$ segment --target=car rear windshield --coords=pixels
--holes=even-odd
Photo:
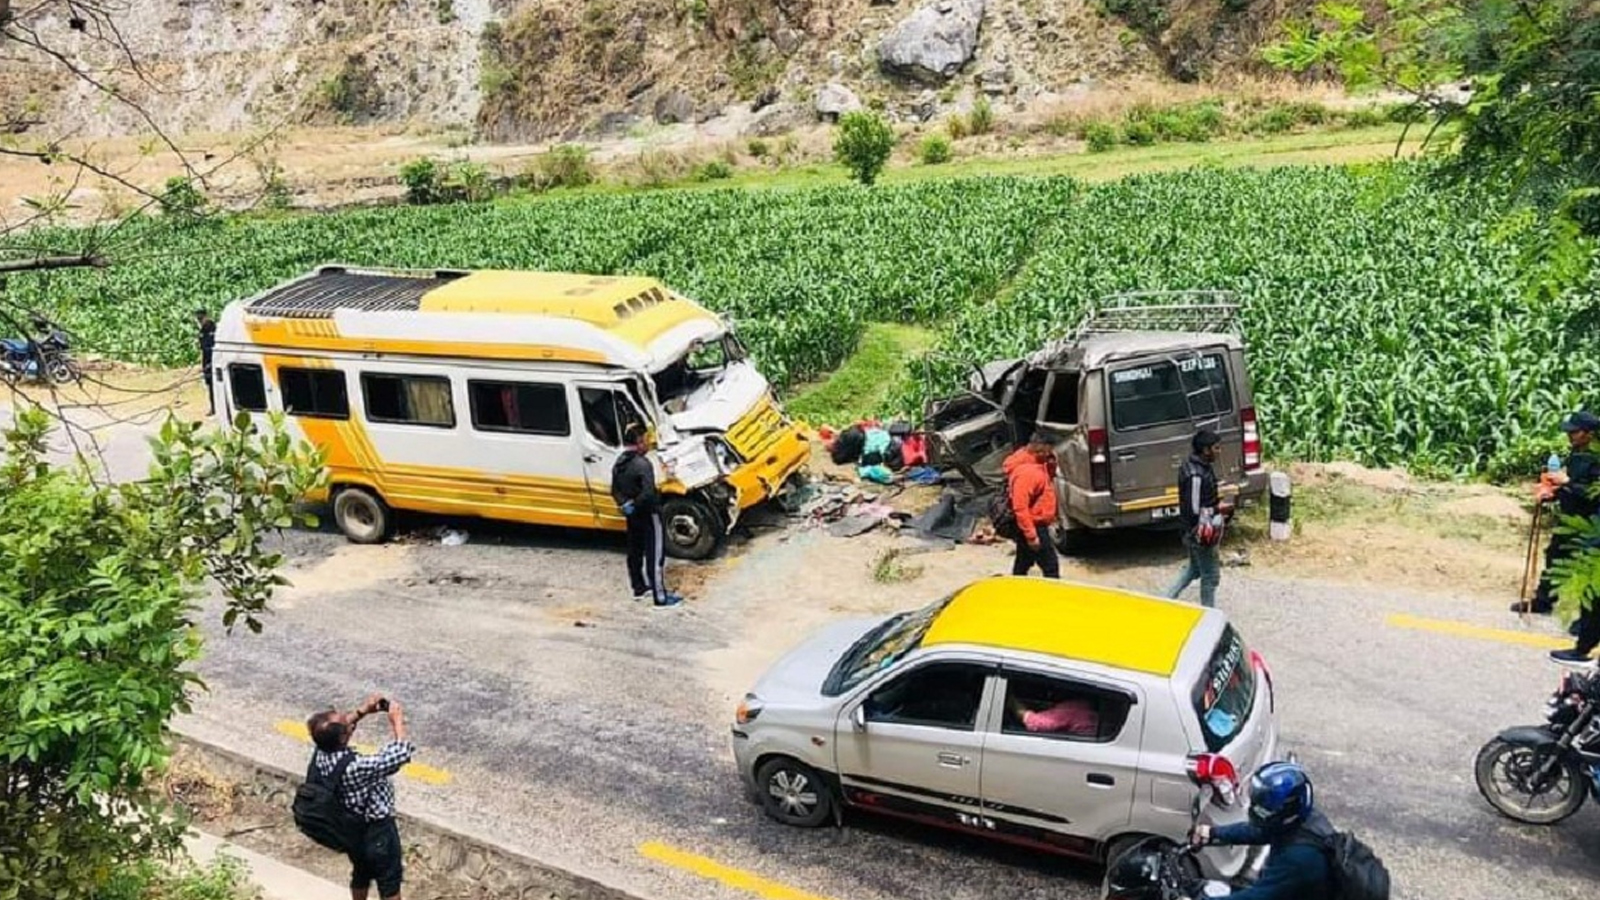
[[[1206,667],[1194,689],[1193,700],[1208,749],[1213,752],[1221,751],[1244,727],[1252,711],[1256,686],[1256,674],[1248,659],[1248,650],[1232,625],[1226,627]]]
[[[1214,353],[1171,360],[1153,360],[1110,371],[1113,426],[1119,431],[1128,431],[1223,414],[1232,411],[1232,402],[1224,354]]]
[[[874,673],[888,668],[918,646],[934,620],[951,598],[947,597],[921,609],[891,616],[865,634],[840,656],[823,685],[823,695],[837,696],[854,688]]]

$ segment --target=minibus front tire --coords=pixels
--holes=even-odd
[[[380,544],[388,535],[392,520],[391,510],[379,497],[363,488],[347,487],[338,490],[334,498],[333,509],[335,522],[350,542],[358,544]]]
[[[675,558],[693,560],[707,559],[715,553],[727,531],[721,516],[705,501],[696,497],[679,495],[663,498],[661,511],[667,554]]]

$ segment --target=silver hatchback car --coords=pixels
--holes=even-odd
[[[1190,829],[1194,770],[1208,772],[1215,788],[1207,819],[1221,824],[1246,818],[1237,775],[1275,758],[1278,737],[1270,673],[1220,611],[1100,587],[1030,578],[998,577],[979,581],[923,609],[882,619],[841,622],[813,636],[772,666],[740,705],[731,737],[741,777],[772,818],[792,825],[816,827],[848,806],[976,833],[1053,852],[1103,861],[1149,835],[1181,841]],[[1202,861],[1212,878],[1253,874],[1261,854],[1220,847],[1206,850]]]

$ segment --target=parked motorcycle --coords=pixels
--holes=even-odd
[[[8,381],[26,380],[43,381],[61,384],[77,379],[79,375],[77,365],[70,355],[70,340],[63,330],[48,325],[40,331],[47,332],[44,337],[32,340],[25,338],[0,338],[0,377]]]
[[[1198,900],[1202,898],[1226,897],[1231,891],[1230,886],[1222,882],[1205,880],[1195,849],[1187,843],[1180,844],[1152,835],[1118,851],[1109,859],[1102,890],[1102,900]],[[1226,758],[1213,755],[1203,755],[1189,759],[1188,775],[1200,788],[1191,805],[1191,830],[1199,822],[1202,811],[1217,792],[1228,794],[1238,790],[1237,775]]]
[[[1551,825],[1575,814],[1592,792],[1600,800],[1600,686],[1600,671],[1591,668],[1564,672],[1558,689],[1549,701],[1546,725],[1509,728],[1485,744],[1476,757],[1475,777],[1481,794],[1500,813],[1521,823]]]

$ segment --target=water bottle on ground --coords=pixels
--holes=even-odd
[[[1547,461],[1547,472],[1554,473],[1560,471],[1562,467],[1561,459],[1557,453],[1552,452]]]

